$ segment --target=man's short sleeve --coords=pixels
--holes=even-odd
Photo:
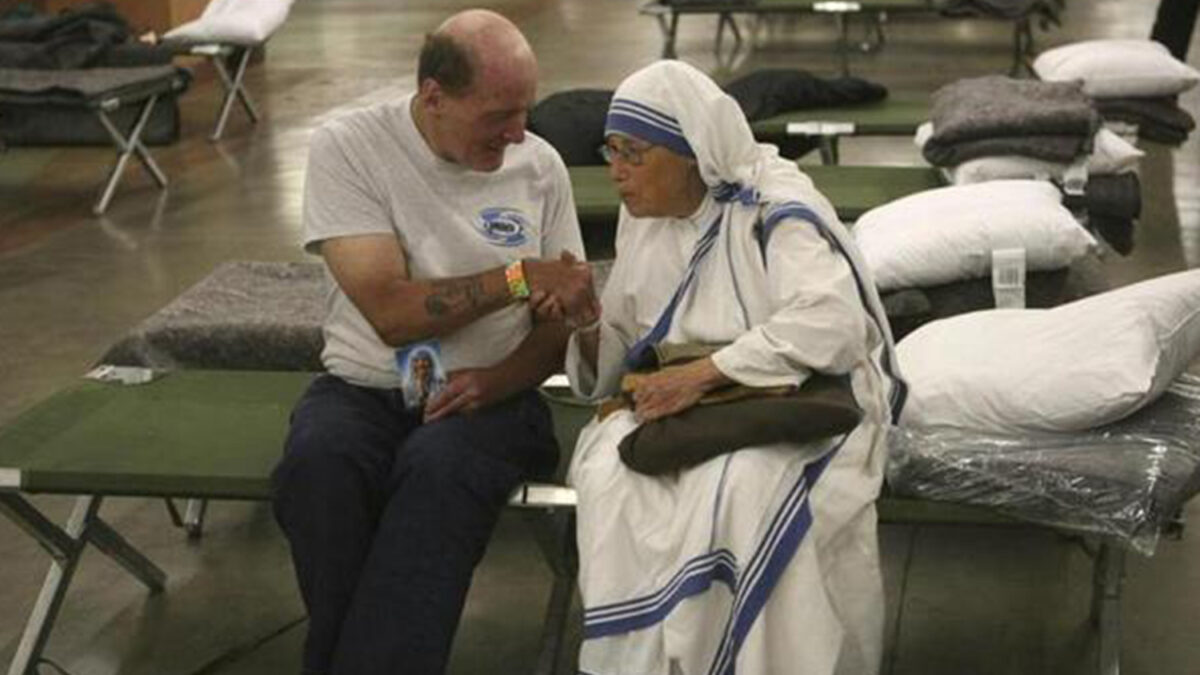
[[[550,184],[546,214],[542,238],[542,257],[557,258],[563,250],[569,251],[579,260],[586,259],[568,171],[565,165],[556,152],[551,149],[549,166]]]
[[[362,164],[363,158],[353,156],[340,136],[347,131],[343,128],[336,132],[328,127],[321,127],[314,133],[310,148],[304,194],[303,218],[305,251],[315,253],[317,244],[324,240],[344,236],[368,234],[394,234],[392,221],[385,206]]]

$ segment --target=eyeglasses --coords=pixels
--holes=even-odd
[[[621,144],[613,142],[607,142],[598,150],[606,163],[612,164],[619,160],[626,165],[635,166],[641,166],[644,161],[644,155],[656,146],[651,144],[639,145],[629,142]]]

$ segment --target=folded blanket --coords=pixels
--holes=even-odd
[[[936,166],[953,166],[968,159],[992,155],[1017,155],[1053,161],[1069,162],[1080,155],[1090,152],[1093,135],[1099,126],[1101,119],[1078,82],[1045,82],[1017,80],[999,75],[961,80],[941,88],[933,94],[932,120],[934,132],[922,150],[926,159]]]
[[[933,166],[952,167],[972,159],[995,156],[1021,156],[1053,162],[1068,163],[1092,150],[1092,137],[1069,135],[1022,135],[1000,136],[948,143],[935,141],[938,134],[937,130],[922,148],[922,154]]]
[[[607,111],[613,95],[613,90],[595,89],[572,89],[555,93],[538,102],[529,113],[527,120],[528,129],[551,144],[560,155],[567,166],[599,166],[605,163],[599,149],[604,143],[604,130]]]
[[[985,16],[1011,19],[1027,16],[1035,11],[1044,12],[1051,16],[1057,17],[1057,10],[1041,0],[951,0],[940,9],[944,15],[952,17],[964,17]]]
[[[987,76],[960,80],[937,90],[932,97],[932,116],[935,132],[931,142],[952,143],[1001,136],[1023,136],[1066,135],[1090,138],[1099,126],[1100,118],[1079,82],[1048,82],[1021,80],[1000,76]]]
[[[142,96],[185,89],[190,80],[188,71],[169,65],[132,68],[97,68],[78,70],[52,70],[0,69],[0,100],[31,103],[54,103],[72,105],[93,102],[97,99],[115,96]]]
[[[107,54],[112,48],[125,42],[131,37],[128,24],[112,6],[106,3],[94,2],[53,15],[48,14],[22,19],[14,19],[0,22],[0,67],[27,68],[82,68],[102,65]]]
[[[732,81],[723,87],[741,106],[748,120],[752,122],[791,111],[828,107],[870,103],[884,99],[888,93],[886,87],[876,83],[853,77],[847,77],[824,79],[798,69],[760,69]]]
[[[1138,123],[1138,137],[1142,139],[1153,141],[1167,145],[1176,146],[1182,145],[1188,139],[1188,132],[1174,127],[1164,126],[1150,122]]]
[[[1136,124],[1139,128],[1139,137],[1175,145],[1182,144],[1195,127],[1195,120],[1187,111],[1179,106],[1176,97],[1161,97],[1159,98],[1099,98],[1094,101],[1096,107],[1106,121],[1118,121]]]

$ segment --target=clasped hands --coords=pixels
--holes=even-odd
[[[600,318],[601,308],[595,289],[590,266],[586,262],[578,260],[569,252],[563,251],[559,259],[526,259],[523,264],[525,276],[530,289],[529,305],[537,321],[563,321],[573,329],[594,325]]]
[[[601,306],[595,292],[591,270],[586,262],[579,261],[565,250],[558,260],[526,260],[524,264],[526,277],[531,289],[530,306],[537,321],[565,321],[570,327],[587,329],[597,324],[601,315]],[[680,412],[695,405],[705,393],[731,382],[716,367],[709,357],[683,365],[669,367],[639,378],[632,394],[635,418],[640,422],[648,422]]]

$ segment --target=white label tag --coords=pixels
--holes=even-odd
[[[844,13],[861,11],[861,5],[859,2],[835,0],[826,0],[813,3],[813,9],[817,12]]]
[[[831,121],[815,121],[789,122],[785,128],[787,135],[812,136],[832,136],[851,135],[855,133],[856,126],[853,122]]]
[[[1021,309],[1026,307],[1025,296],[1026,254],[1024,247],[992,250],[992,284],[996,307],[1002,309]]]
[[[541,507],[572,506],[577,505],[577,496],[574,489],[568,487],[550,484],[542,484],[530,483],[519,487],[510,498],[509,503],[516,506]]]
[[[84,375],[84,378],[104,382],[114,382],[129,385],[145,384],[154,380],[159,375],[153,369],[130,366],[118,366],[105,364],[96,367]]]

